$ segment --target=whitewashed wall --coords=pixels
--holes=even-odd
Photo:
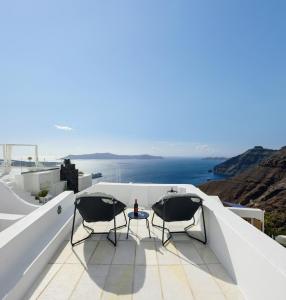
[[[129,207],[133,207],[135,199],[139,200],[138,201],[139,207],[142,207],[146,209],[150,209],[153,204],[158,201],[162,196],[166,195],[168,191],[172,188],[180,193],[184,193],[186,190],[184,186],[177,185],[161,184],[134,184],[124,183],[120,184],[114,183],[104,183],[102,182],[92,186],[81,193],[78,194],[100,192],[110,194],[125,204]]]
[[[244,220],[230,211],[229,209],[222,206],[218,197],[209,197],[197,188],[197,194],[204,199],[204,203],[209,247],[213,250],[220,261],[233,279],[240,287],[247,299],[256,300],[267,299],[286,300],[286,252],[285,248]]]
[[[25,215],[33,211],[39,207],[40,206],[34,205],[32,204],[27,202],[22,199],[7,186],[4,182],[0,180],[0,213],[15,214],[21,214]]]
[[[28,289],[34,282],[64,239],[67,234],[70,233],[74,205],[75,195],[71,192],[64,192],[47,203],[26,216],[0,233],[0,264],[1,268],[0,277],[0,299],[22,299]],[[61,214],[58,213],[58,206],[61,206]]]

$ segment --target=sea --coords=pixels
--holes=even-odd
[[[224,160],[212,159],[190,158],[164,158],[162,159],[116,159],[104,160],[100,159],[88,160],[72,160],[72,163],[76,163],[76,168],[86,173],[102,173],[102,178],[93,179],[94,184],[101,181],[107,182],[136,183],[158,183],[189,184],[198,185],[211,180],[223,179],[223,176],[215,175],[212,171],[214,166],[223,161]]]

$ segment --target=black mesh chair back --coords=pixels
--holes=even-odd
[[[111,221],[115,216],[123,211],[126,205],[119,201],[111,197],[105,196],[84,196],[77,199],[75,205],[78,210],[84,221],[89,222],[107,221]]]
[[[191,220],[197,211],[201,206],[202,205],[202,201],[200,198],[192,196],[176,195],[172,196],[167,196],[167,197],[163,199],[164,205],[163,203],[163,208],[164,220],[168,222],[177,221],[186,221]]]
[[[172,236],[172,233],[186,233],[190,237],[199,241],[205,244],[207,241],[205,225],[204,212],[202,200],[201,198],[194,194],[170,194],[165,196],[152,206],[153,211],[154,211],[152,219],[152,225],[158,228],[163,229],[162,234],[162,244],[165,245],[169,241]],[[195,225],[195,214],[201,207],[204,235],[204,241],[190,235],[188,231],[191,227]],[[165,222],[171,222],[188,221],[190,220],[193,219],[193,223],[188,226],[184,228],[184,231],[171,231],[165,226]],[[157,225],[154,222],[154,216],[155,214],[160,217],[163,221],[163,226]],[[164,237],[164,231],[167,230],[170,236],[166,239]]]
[[[117,243],[117,237],[116,230],[127,226],[127,221],[126,216],[124,211],[127,206],[121,202],[113,197],[113,196],[101,193],[93,193],[95,194],[83,195],[76,199],[74,208],[74,212],[72,228],[71,237],[71,241],[72,247],[80,243],[87,239],[92,235],[99,234],[107,234],[107,239],[112,242],[115,247]],[[73,241],[74,229],[75,225],[76,213],[77,209],[82,218],[82,226],[86,229],[89,234],[84,238],[76,242]],[[86,225],[85,222],[89,223],[93,222],[97,222],[101,221],[106,222],[112,221],[113,219],[114,227],[107,232],[95,232],[94,229]],[[124,213],[125,224],[120,226],[116,226],[116,216],[120,214],[120,213]],[[112,230],[114,233],[114,240],[110,239],[110,234]]]

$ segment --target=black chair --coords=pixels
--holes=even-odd
[[[116,199],[112,196],[101,193],[95,193],[91,195],[84,195],[76,199],[74,206],[74,211],[72,228],[71,237],[71,242],[72,246],[76,245],[92,236],[96,234],[107,234],[107,238],[115,247],[117,244],[117,235],[116,230],[127,226],[127,221],[126,217],[125,212],[126,205]],[[82,224],[85,229],[89,232],[88,236],[78,241],[73,242],[74,229],[76,213],[76,210],[78,210],[82,218]],[[85,224],[85,222],[89,223],[94,222],[104,221],[108,222],[114,219],[114,227],[107,232],[94,232],[94,230]],[[116,227],[116,216],[120,214],[120,213],[124,213],[125,224],[121,226]],[[114,242],[109,236],[111,231],[114,231]]]
[[[202,203],[202,199],[197,196],[193,194],[173,194],[171,195],[167,195],[162,198],[156,203],[152,207],[153,211],[152,221],[152,225],[159,228],[163,229],[162,234],[162,241],[163,247],[171,238],[173,233],[186,233],[189,237],[206,244],[207,240],[205,224],[203,204]],[[204,240],[199,239],[190,235],[190,234],[186,231],[195,225],[195,220],[194,216],[200,207],[202,211],[202,216],[204,235]],[[188,221],[190,220],[193,219],[193,223],[188,226],[184,228],[184,231],[171,231],[165,226],[165,222],[169,222]],[[163,226],[161,226],[154,224],[154,216],[155,214],[163,220]],[[164,233],[165,229],[169,232],[169,237],[164,241]]]

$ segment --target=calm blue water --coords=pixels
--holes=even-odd
[[[126,183],[130,182],[137,183],[163,183],[192,184],[197,185],[206,181],[216,179],[222,179],[223,177],[212,174],[207,171],[211,169],[217,164],[221,162],[217,160],[208,160],[189,158],[165,158],[163,159],[139,160],[132,159],[128,160],[73,160],[73,162],[79,170],[89,173],[101,172],[103,177],[93,181],[121,182]]]

